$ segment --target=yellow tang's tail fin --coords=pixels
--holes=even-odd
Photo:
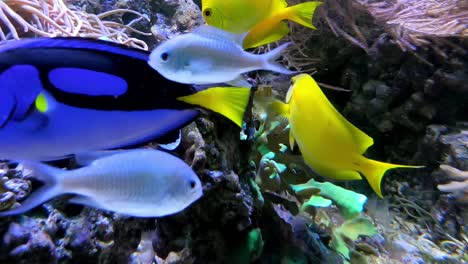
[[[314,14],[317,7],[323,4],[322,2],[315,1],[313,2],[307,2],[295,5],[287,8],[287,19],[291,20],[304,26],[309,28],[316,29],[316,28],[312,23],[312,19]]]
[[[364,175],[372,188],[377,195],[381,198],[383,197],[381,190],[381,182],[384,175],[387,170],[397,168],[421,168],[425,166],[411,166],[395,164],[381,162],[369,159],[363,157],[363,160],[361,164],[361,168],[360,172]]]
[[[240,127],[241,127],[244,113],[250,98],[250,88],[240,87],[213,87],[201,91],[194,94],[177,98],[177,100],[185,102],[193,105],[197,105],[221,114],[232,121]]]

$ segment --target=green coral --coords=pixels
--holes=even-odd
[[[241,242],[238,246],[234,247],[230,255],[227,259],[227,262],[232,264],[243,263],[251,263],[257,260],[261,255],[263,251],[264,242],[263,241],[261,231],[258,227],[257,229],[253,229],[249,232],[243,237]]]
[[[319,195],[325,198],[333,201],[341,210],[345,218],[350,219],[360,214],[363,210],[364,205],[367,200],[367,196],[340,187],[328,182],[321,183],[311,179],[306,184],[291,185],[292,189],[299,195],[307,195],[312,190],[320,190]],[[318,201],[316,197],[311,197],[312,201],[310,200],[303,205],[308,206],[315,206],[314,202]],[[323,199],[320,204],[324,204]]]
[[[281,184],[281,180],[280,175],[282,173],[287,169],[286,165],[275,161],[274,159],[276,155],[274,152],[268,152],[263,155],[260,161],[256,175],[256,183],[261,186],[265,188],[270,189],[273,191],[277,190]]]
[[[352,242],[357,240],[361,236],[371,236],[376,234],[376,229],[374,225],[370,220],[366,218],[359,217],[347,221],[343,223],[340,227],[333,229],[332,236],[332,245],[335,250],[342,254],[346,259],[350,259],[350,250],[348,245],[344,239],[348,239]]]
[[[332,202],[331,200],[327,199],[317,195],[312,195],[308,201],[306,202],[301,206],[301,210],[305,210],[306,208],[311,206],[314,207],[327,207],[331,206]]]

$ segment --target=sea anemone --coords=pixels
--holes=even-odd
[[[98,15],[72,10],[66,6],[63,0],[2,0],[0,3],[0,40],[15,39],[25,36],[29,32],[41,37],[53,37],[58,36],[100,38],[104,37],[115,42],[147,50],[148,46],[145,42],[136,38],[129,37],[128,32],[132,32],[144,35],[150,35],[152,34],[139,31],[130,26],[141,19],[149,20],[147,17],[135,11],[124,9],[118,9],[102,13]],[[132,13],[139,17],[126,25],[111,21],[103,21],[104,18],[117,13]]]

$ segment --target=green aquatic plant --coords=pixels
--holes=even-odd
[[[348,219],[355,217],[361,213],[367,200],[367,196],[346,189],[328,182],[318,182],[311,178],[307,183],[295,185],[291,185],[292,188],[298,195],[303,196],[308,194],[312,190],[319,190],[319,195],[322,199],[315,197],[316,195],[311,196],[308,202],[304,203],[303,207],[314,206],[326,207],[327,204],[330,205],[332,200],[340,209],[344,217]]]

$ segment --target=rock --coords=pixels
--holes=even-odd
[[[16,201],[15,194],[12,192],[3,192],[5,193],[0,193],[0,211],[8,210],[9,209],[14,205]]]

